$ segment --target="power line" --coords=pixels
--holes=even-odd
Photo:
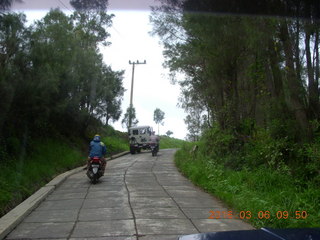
[[[72,11],[60,0],[58,0],[64,7],[72,13],[74,11]]]

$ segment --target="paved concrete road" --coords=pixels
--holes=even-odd
[[[158,157],[152,157],[150,152],[133,155],[126,155],[108,163],[105,176],[101,178],[99,184],[91,185],[84,172],[72,175],[50,195],[14,230],[8,235],[6,239],[75,239],[134,240],[138,239],[153,240],[167,240],[176,239],[180,235],[213,231],[248,229],[253,229],[250,225],[235,219],[209,219],[210,210],[228,211],[223,205],[208,194],[197,188],[179,173],[173,163],[174,150],[161,150]]]

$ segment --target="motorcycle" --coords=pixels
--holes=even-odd
[[[92,157],[90,160],[89,165],[87,171],[87,175],[89,179],[90,179],[93,184],[97,183],[99,178],[103,175],[102,164],[102,162],[100,158],[98,157]]]
[[[150,146],[152,154],[152,156],[156,156],[158,151],[158,147],[155,143],[151,143]]]

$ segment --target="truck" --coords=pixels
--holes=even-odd
[[[128,133],[129,137],[130,151],[131,154],[140,153],[142,149],[146,150],[146,149],[150,150],[151,149],[151,145],[150,136],[151,136],[153,132],[153,128],[150,126],[135,126],[137,127],[133,127],[129,128],[129,132]]]

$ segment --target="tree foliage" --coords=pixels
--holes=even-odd
[[[136,117],[136,112],[134,107],[130,106],[127,109],[126,113],[125,113],[121,123],[122,123],[122,126],[127,128],[128,129],[132,126],[136,126],[139,122],[137,118]],[[131,119],[131,123],[130,125],[130,121]]]
[[[119,119],[121,113],[120,106],[124,90],[122,85],[123,71],[116,72],[104,63],[98,49],[99,44],[107,44],[109,34],[106,29],[111,25],[112,16],[102,12],[91,13],[87,12],[75,12],[69,16],[57,9],[51,11],[42,19],[28,27],[24,26],[26,21],[24,14],[6,13],[0,14],[0,92],[2,99],[0,106],[0,131],[3,139],[9,136],[19,138],[27,131],[29,135],[43,135],[55,131],[65,134],[82,133],[94,119],[102,120],[103,117],[106,123]]]
[[[203,129],[211,128],[218,125],[221,130],[230,131],[241,141],[254,134],[256,128],[275,129],[275,122],[280,122],[273,134],[275,138],[290,137],[295,141],[302,142],[312,140],[314,130],[309,121],[319,120],[319,8],[319,1],[261,1],[253,3],[252,1],[226,1],[162,0],[162,5],[153,9],[153,13],[150,19],[153,24],[153,34],[158,35],[163,43],[165,48],[164,54],[166,59],[164,64],[170,71],[173,78],[176,72],[184,73],[186,77],[182,80],[176,80],[182,88],[182,94],[180,104],[186,111],[190,113],[186,119],[190,134],[195,139],[203,133]],[[216,15],[211,12],[226,12],[285,16],[284,18],[232,15]],[[283,129],[292,129],[284,133]],[[274,4],[278,6],[274,12]]]
[[[166,136],[170,137],[173,133],[171,130],[169,130],[166,132]]]
[[[108,4],[108,0],[70,0],[70,4],[78,11],[87,11],[91,10],[100,11],[105,11],[107,8]]]
[[[163,126],[164,122],[163,122],[165,114],[161,109],[157,108],[154,110],[154,114],[153,119],[156,124],[158,124],[158,136],[159,134],[159,124],[162,124]]]

